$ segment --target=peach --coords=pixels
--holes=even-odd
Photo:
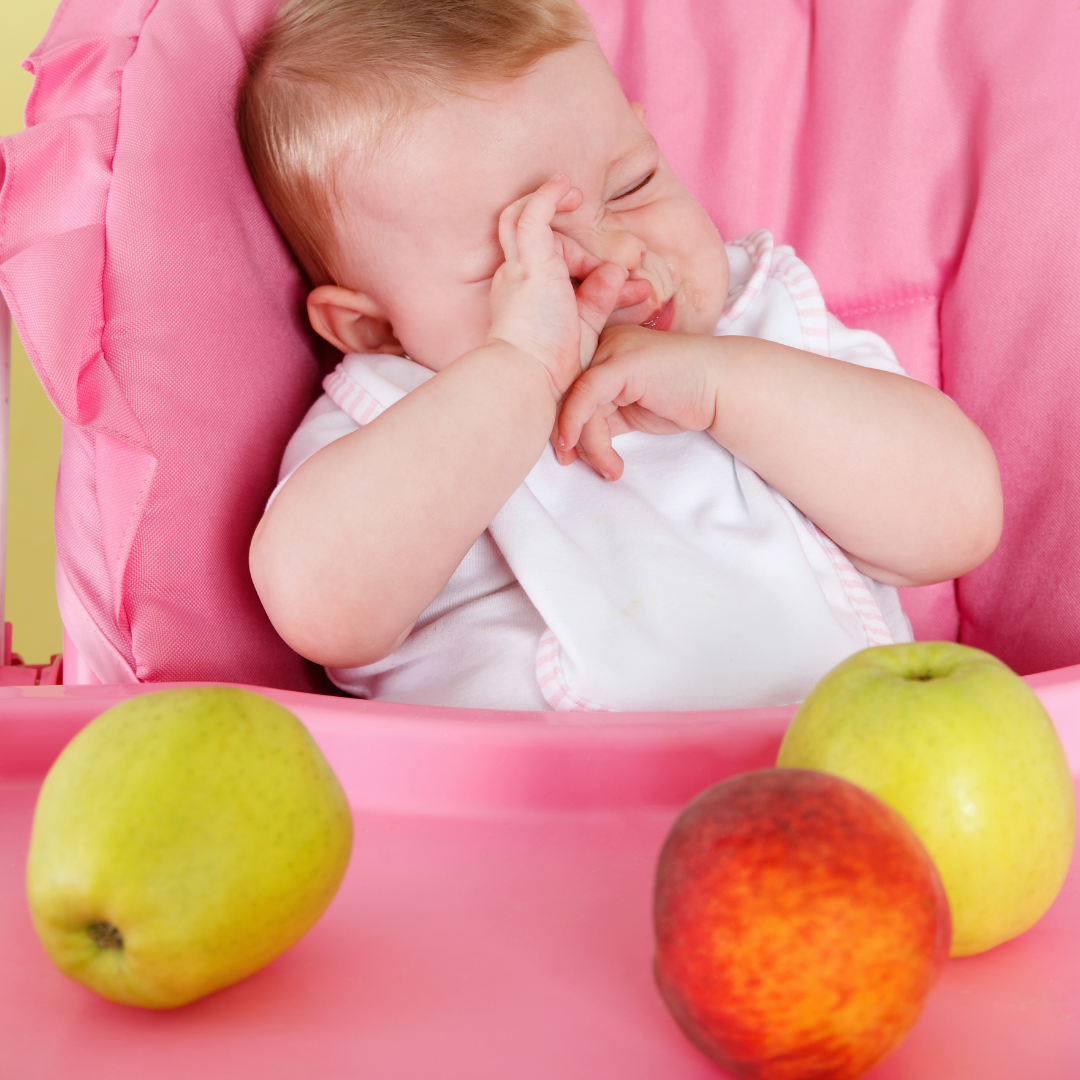
[[[682,812],[666,840],[658,863],[655,898],[655,975],[661,994],[684,1033],[706,1054],[736,1076],[761,1080],[848,1080],[863,1074],[893,1049],[913,1026],[949,952],[952,922],[940,878],[921,841],[895,810],[856,785],[824,773],[798,769],[772,769],[738,775],[705,791]]]

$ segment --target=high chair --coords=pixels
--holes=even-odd
[[[288,438],[317,392],[327,362],[304,323],[304,281],[249,182],[230,113],[243,50],[271,13],[275,0],[64,0],[29,65],[36,75],[23,133],[0,140],[0,290],[45,389],[65,420],[56,512],[58,598],[65,628],[63,667],[6,665],[0,684],[0,997],[2,1078],[237,1076],[463,1080],[689,1080],[723,1075],[681,1037],[650,984],[650,887],[656,852],[678,809],[704,787],[738,771],[770,766],[793,707],[690,714],[552,714],[443,709],[343,699],[272,631],[248,577],[245,555]],[[812,266],[831,310],[847,323],[882,333],[911,374],[943,389],[988,433],[1002,467],[1007,519],[999,552],[965,579],[903,595],[918,638],[957,639],[993,652],[1027,677],[1053,716],[1075,772],[1080,770],[1080,630],[1079,276],[1080,12],[1070,0],[587,0],[600,42],[677,172],[708,209],[726,240],[765,226]],[[35,788],[67,740],[102,710],[128,696],[187,682],[248,684],[292,707],[319,741],[351,797],[358,835],[351,868],[337,900],[306,939],[250,980],[170,1015],[145,1013],[101,1002],[53,971],[33,935],[21,889]],[[1052,911],[1028,934],[985,955],[950,963],[913,1034],[872,1075],[880,1080],[1073,1080],[1080,1072],[1080,884],[1074,871]]]

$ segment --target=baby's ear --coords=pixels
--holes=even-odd
[[[333,285],[323,285],[314,289],[308,296],[307,307],[310,322],[316,332],[344,353],[403,353],[390,323],[378,302],[368,294]]]

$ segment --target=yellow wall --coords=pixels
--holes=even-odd
[[[53,577],[55,554],[52,510],[59,456],[60,421],[41,388],[18,340],[14,335],[12,354],[9,502],[5,618],[14,624],[14,647],[28,663],[46,662],[51,654],[62,650],[62,628],[56,605]],[[18,66],[44,36],[57,0],[0,0],[0,136],[22,130],[22,110],[33,78]]]

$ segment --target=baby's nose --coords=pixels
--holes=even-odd
[[[627,273],[631,273],[640,267],[646,255],[647,245],[632,233],[623,229],[615,229],[605,232],[603,239],[603,261],[615,263],[625,268]]]

